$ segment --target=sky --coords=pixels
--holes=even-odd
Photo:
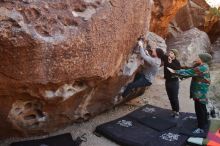
[[[219,7],[220,5],[220,0],[206,0],[208,4],[212,7]]]

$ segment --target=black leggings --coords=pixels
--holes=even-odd
[[[127,97],[131,91],[132,89],[142,87],[149,86],[153,83],[151,83],[146,79],[144,74],[140,73],[141,74],[137,74],[135,77],[134,81],[128,84],[128,85],[122,95],[123,97]]]
[[[208,117],[206,105],[201,103],[198,101],[194,101],[195,105],[195,110],[197,118],[198,126],[198,128],[204,129],[207,128],[208,122]]]
[[[171,106],[173,111],[179,112],[179,102],[178,98],[179,90],[179,83],[178,79],[176,80],[166,80],[165,84],[166,90]]]

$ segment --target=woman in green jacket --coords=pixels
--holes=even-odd
[[[197,134],[204,133],[204,129],[206,129],[208,125],[208,118],[206,106],[207,102],[208,102],[207,95],[210,84],[210,75],[208,63],[211,61],[212,57],[210,54],[206,53],[202,53],[197,56],[199,56],[195,61],[196,66],[192,68],[186,69],[174,70],[170,68],[168,68],[169,71],[183,77],[192,77],[192,79],[190,87],[190,98],[193,98],[195,105],[195,110],[197,118],[198,124],[198,128],[192,133]]]

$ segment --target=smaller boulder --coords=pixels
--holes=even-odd
[[[206,52],[210,52],[211,44],[208,35],[204,32],[196,28],[193,28],[189,30],[184,32],[181,34],[177,35],[177,37],[175,38],[171,38],[166,40],[168,48],[171,49],[175,49],[179,50],[180,54],[178,59],[180,60],[181,65],[186,66],[191,66],[192,62],[197,58],[199,53]]]

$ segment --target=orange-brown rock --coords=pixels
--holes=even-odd
[[[169,36],[171,36],[175,37],[177,34],[190,29],[193,27],[195,27],[201,30],[206,32],[209,36],[211,41],[214,42],[218,37],[218,32],[219,28],[218,26],[218,22],[220,19],[220,17],[213,12],[214,8],[210,8],[210,6],[204,1],[206,0],[189,0],[186,6],[185,6],[179,10],[175,17],[171,22],[169,28]]]
[[[204,31],[205,29],[205,24],[206,12],[209,8],[209,5],[203,0],[189,0],[187,3],[187,5],[180,9],[177,13],[175,17],[171,22],[169,27],[169,31],[170,35],[175,37],[176,34],[190,29],[193,27],[199,28],[199,29]]]
[[[94,1],[84,0],[51,1],[13,0],[4,0],[0,2],[0,111],[0,137],[3,138],[10,136],[28,136],[31,134],[42,134],[59,129],[59,128],[76,121],[86,120],[95,115],[123,101],[118,95],[122,87],[131,79],[138,67],[138,60],[136,55],[130,55],[137,39],[140,35],[148,31],[151,11],[151,0],[128,0],[124,1],[110,0],[98,0]],[[136,61],[133,66],[125,63],[129,58]],[[126,72],[123,67],[127,68]]]
[[[160,36],[164,37],[165,38],[167,36],[168,32],[168,26],[170,22],[175,16],[176,14],[179,10],[181,8],[187,4],[187,0],[154,0],[154,6],[152,12],[152,16],[150,29],[153,33],[154,32]]]

